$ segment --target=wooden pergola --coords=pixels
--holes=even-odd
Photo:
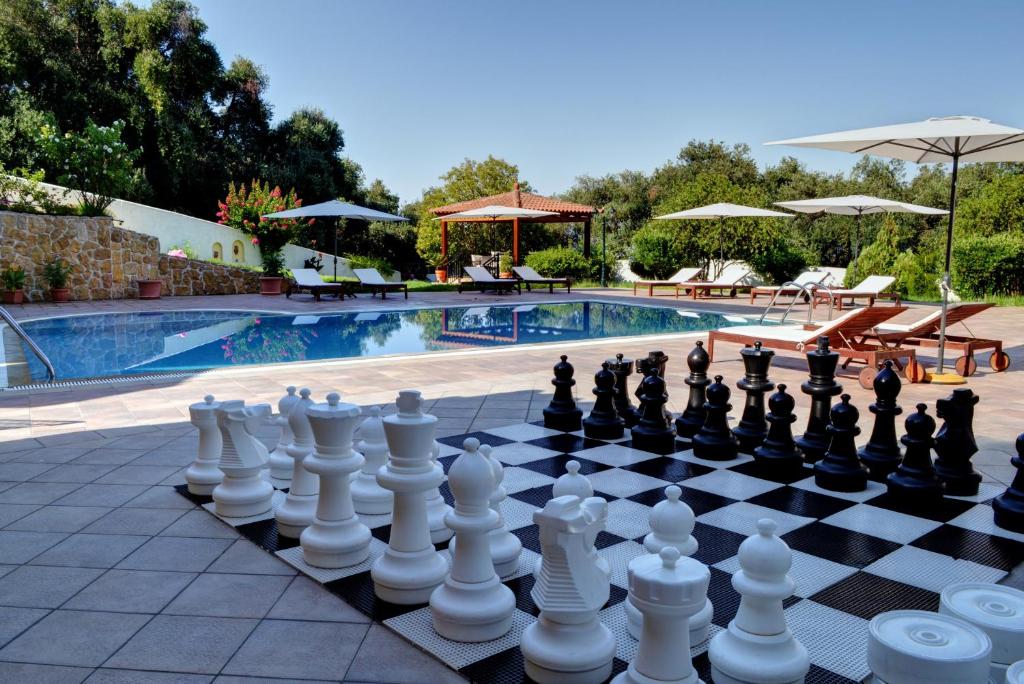
[[[492,205],[506,206],[554,212],[552,215],[528,219],[529,222],[542,223],[584,223],[583,255],[590,257],[591,220],[596,211],[594,207],[521,191],[517,181],[512,191],[434,208],[430,211],[441,220],[441,251],[442,261],[446,261],[448,254],[448,222],[443,218],[451,214]],[[513,219],[512,256],[513,264],[519,265],[519,233],[520,219]],[[486,217],[469,219],[457,219],[456,222],[471,222],[493,223],[495,219]]]

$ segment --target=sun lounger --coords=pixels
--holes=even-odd
[[[531,290],[531,285],[549,286],[549,292],[553,294],[553,287],[557,285],[566,287],[567,292],[571,292],[571,281],[568,277],[560,278],[547,278],[536,272],[533,268],[526,266],[517,266],[512,268],[513,272],[517,278],[526,284],[529,293]]]
[[[286,299],[295,293],[308,292],[312,294],[315,301],[320,301],[321,294],[333,294],[340,298],[347,295],[352,296],[348,287],[342,283],[325,283],[315,269],[291,269],[292,277],[286,292]]]
[[[384,300],[386,297],[386,293],[390,291],[400,291],[404,293],[406,299],[408,299],[408,285],[404,282],[393,282],[385,280],[376,268],[361,268],[352,270],[362,286],[370,290],[372,296],[379,292]]]
[[[812,290],[817,286],[824,284],[830,278],[831,274],[825,271],[805,271],[791,281],[797,285],[763,285],[752,287],[750,294],[750,302],[754,303],[757,296],[765,296],[790,295],[795,296],[801,292],[800,285]]]
[[[498,279],[493,277],[487,269],[481,266],[465,266],[463,269],[465,273],[470,279],[469,283],[461,281],[458,284],[458,292],[463,292],[464,288],[477,289],[482,293],[489,289],[495,290],[497,292],[510,291],[514,288],[521,295],[521,281],[517,279]]]
[[[885,360],[892,360],[898,369],[906,367],[908,380],[915,382],[923,379],[923,371],[917,363],[914,349],[870,343],[858,339],[883,322],[905,311],[906,307],[895,306],[891,307],[869,307],[850,310],[834,320],[822,324],[805,326],[793,325],[756,325],[727,327],[709,332],[707,351],[713,360],[715,342],[733,342],[749,346],[760,340],[767,349],[803,352],[807,349],[816,347],[819,336],[828,336],[831,347],[844,358],[843,368],[853,361],[864,362],[866,367],[859,377],[861,385],[870,389],[876,371]]]
[[[715,279],[708,281],[689,281],[678,283],[676,287],[676,294],[678,298],[680,290],[686,290],[694,300],[702,294],[710,297],[713,290],[721,292],[728,291],[730,297],[735,297],[740,290],[749,290],[753,286],[746,281],[750,278],[752,272],[749,266],[741,262],[736,262],[726,266]]]
[[[947,325],[946,348],[961,352],[961,356],[955,363],[955,368],[960,375],[967,377],[974,374],[978,365],[974,358],[974,352],[989,349],[994,350],[989,358],[990,367],[999,372],[1006,370],[1010,363],[1009,357],[1003,350],[1003,342],[999,340],[978,338],[963,321],[994,306],[990,303],[958,303],[950,306],[947,312]],[[941,324],[941,310],[936,310],[911,324],[900,324],[886,323],[880,324],[864,335],[864,339],[875,339],[885,346],[912,346],[926,348],[937,348],[939,344],[939,332]],[[957,323],[967,330],[968,335],[951,335],[948,330]]]
[[[654,296],[654,287],[663,287],[674,288],[680,283],[689,281],[694,279],[698,276],[702,269],[698,267],[683,267],[667,280],[639,280],[633,282],[633,294],[636,295],[638,287],[646,287],[648,296]],[[676,295],[678,298],[678,291]]]
[[[873,306],[876,299],[886,298],[894,300],[894,305],[899,306],[900,300],[898,292],[886,292],[895,282],[896,278],[888,276],[871,275],[852,288],[847,289],[817,288],[812,303],[812,307],[821,302],[831,302],[837,310],[842,310],[847,299],[851,304],[855,304],[857,299],[867,299],[867,306]]]

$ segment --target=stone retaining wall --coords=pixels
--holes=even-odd
[[[21,265],[26,273],[25,293],[29,301],[38,302],[48,300],[48,286],[43,276],[44,265],[58,255],[74,267],[67,281],[72,300],[97,300],[133,298],[138,296],[137,280],[158,279],[163,281],[162,295],[234,294],[259,291],[259,274],[252,271],[195,260],[172,258],[160,253],[159,239],[116,226],[109,217],[48,216],[0,211],[0,270],[11,264]]]

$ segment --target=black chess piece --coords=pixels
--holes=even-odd
[[[706,416],[705,423],[693,438],[693,455],[699,458],[722,461],[734,459],[738,453],[738,442],[728,426],[727,415],[732,407],[729,401],[731,393],[728,387],[722,383],[723,377],[717,374],[706,392],[707,400],[704,405]]]
[[[795,405],[795,398],[786,392],[786,384],[779,384],[776,392],[769,397],[768,403],[769,413],[766,418],[769,424],[767,435],[762,444],[755,449],[753,454],[756,461],[770,471],[778,473],[795,473],[803,468],[803,458],[794,440],[791,426],[797,419],[793,413]]]
[[[667,453],[673,450],[675,435],[674,429],[665,423],[663,409],[668,397],[665,388],[665,382],[658,374],[657,365],[645,363],[645,376],[639,387],[642,392],[642,414],[640,420],[631,430],[631,443],[633,448],[658,453]]]
[[[902,385],[900,378],[892,368],[893,364],[891,360],[886,360],[883,367],[875,376],[873,383],[876,401],[869,406],[869,410],[875,417],[874,423],[869,441],[859,450],[858,455],[868,469],[870,480],[885,483],[890,473],[894,472],[900,465],[901,453],[896,434],[896,417],[903,412],[897,401]]]
[[[659,377],[665,380],[666,378],[665,372],[669,358],[663,351],[649,351],[647,357],[637,362],[637,369],[641,374],[645,374],[646,368],[651,365],[656,368]],[[663,408],[663,413],[667,426],[672,427],[674,418],[666,404]],[[639,386],[636,393],[639,399],[641,392]],[[642,405],[638,411],[638,416],[642,414],[643,410]]]
[[[936,415],[945,421],[936,436],[935,449],[938,457],[935,462],[935,469],[939,479],[945,484],[947,496],[972,496],[977,494],[982,477],[974,470],[970,459],[978,450],[973,431],[974,408],[980,398],[967,388],[957,388],[948,398],[936,400]]]
[[[705,391],[711,381],[706,374],[710,364],[710,358],[703,346],[703,341],[697,341],[694,348],[687,357],[687,362],[690,372],[685,382],[689,387],[689,395],[686,408],[675,422],[677,434],[682,437],[692,438],[703,426],[706,416],[704,409],[704,404],[706,400]]]
[[[546,428],[568,432],[580,430],[582,425],[582,412],[576,405],[572,392],[572,387],[576,384],[573,378],[574,370],[572,365],[568,363],[566,355],[562,355],[559,362],[553,368],[555,378],[551,381],[555,388],[553,398],[547,407],[543,410],[544,424]]]
[[[775,385],[768,378],[768,371],[775,352],[771,350],[763,349],[761,341],[756,341],[752,348],[748,347],[741,350],[745,373],[743,378],[737,382],[737,387],[746,393],[744,408],[739,424],[733,430],[742,451],[751,453],[765,440],[768,430],[765,414],[764,394],[774,389]]]
[[[814,465],[816,486],[832,491],[849,492],[863,491],[867,486],[867,469],[859,462],[855,442],[856,436],[860,434],[860,429],[856,424],[859,418],[859,412],[854,405],[850,404],[850,395],[842,394],[840,402],[831,407],[830,422],[827,428],[830,438],[829,446],[822,460]]]
[[[842,393],[842,385],[835,381],[835,374],[839,358],[839,354],[829,349],[829,340],[827,336],[818,337],[817,349],[806,354],[811,378],[801,384],[801,391],[811,396],[811,406],[807,426],[803,435],[795,441],[802,452],[807,463],[815,463],[822,458],[829,445],[830,437],[827,430],[830,420],[831,398]]]
[[[923,511],[932,510],[941,502],[944,492],[944,485],[937,477],[933,466],[931,454],[935,441],[932,436],[936,426],[935,420],[926,413],[927,405],[919,402],[916,407],[916,413],[911,414],[905,421],[906,434],[900,440],[906,449],[903,459],[896,471],[887,476],[887,491],[890,496],[906,503],[911,508],[918,508]]]
[[[648,356],[649,362],[657,368],[659,377],[665,380],[665,375],[667,364],[669,357],[662,351],[658,350],[656,351],[649,351]]]
[[[631,402],[628,390],[628,377],[634,373],[634,360],[625,358],[623,354],[618,353],[614,360],[608,359],[609,369],[615,376],[615,387],[614,402],[616,411],[627,427],[631,427],[639,421],[639,413],[637,409]]]
[[[595,375],[595,385],[593,392],[596,397],[595,403],[590,413],[583,421],[583,430],[586,437],[608,440],[622,438],[625,425],[623,419],[618,416],[614,404],[614,398],[616,377],[609,369],[610,364],[606,361]]]
[[[1012,482],[1005,492],[993,500],[992,504],[995,524],[1001,528],[1020,533],[1024,533],[1024,432],[1016,438],[1016,454],[1010,461],[1017,470]]]

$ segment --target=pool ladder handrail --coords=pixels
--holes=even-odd
[[[56,375],[53,365],[47,356],[37,344],[26,332],[22,327],[4,307],[0,306],[0,316],[22,340],[36,356],[45,367],[47,374],[47,382],[54,382],[56,379]]]
[[[797,289],[778,323],[782,325],[797,302],[801,299],[801,294],[809,301],[806,324],[811,326],[812,322],[813,307],[810,304],[813,300],[816,288],[823,288],[828,289],[828,286],[817,284],[804,284],[793,281],[786,281],[783,285],[779,287],[772,296],[771,300],[759,318],[758,323],[762,324],[765,318],[775,303],[780,294],[786,290],[792,288]],[[832,298],[829,298],[829,320],[831,320],[832,314]]]

